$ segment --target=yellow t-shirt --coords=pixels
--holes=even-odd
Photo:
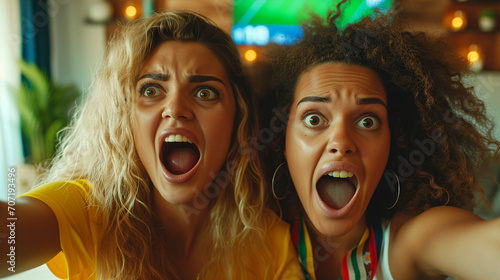
[[[56,182],[41,186],[23,195],[41,200],[52,209],[58,221],[61,247],[62,251],[46,264],[54,275],[61,279],[80,280],[95,279],[96,245],[101,226],[98,221],[94,208],[88,206],[86,201],[88,192],[91,187],[87,180],[77,180],[79,181]],[[245,276],[254,275],[264,275],[264,271],[274,271],[274,279],[304,279],[295,250],[291,242],[288,223],[278,222],[268,231],[266,241],[273,255],[273,261],[264,267],[249,265],[253,269]],[[260,256],[256,255],[247,259],[255,259],[257,265]],[[241,278],[236,275],[235,279]]]
[[[87,180],[80,180],[76,181],[60,182],[49,183],[34,189],[23,195],[41,200],[51,208],[57,219],[59,228],[60,242],[62,251],[46,264],[54,275],[61,279],[97,279],[91,277],[95,270],[96,245],[100,227],[97,223],[95,212],[87,206],[86,199],[90,186]]]

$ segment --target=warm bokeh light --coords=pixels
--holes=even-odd
[[[481,50],[480,46],[476,44],[471,44],[468,51],[467,56],[468,62],[469,60],[470,69],[474,71],[480,71],[483,69],[484,63],[484,55]]]
[[[470,63],[473,63],[478,61],[480,57],[479,53],[476,51],[470,51],[467,56],[468,59]]]
[[[127,7],[126,6],[125,13],[128,18],[133,18],[135,17],[137,13],[137,9],[133,6],[132,5]]]
[[[460,10],[458,10],[454,12],[453,17],[451,23],[451,29],[455,31],[458,31],[466,27],[467,23],[467,21],[466,16],[464,12]]]
[[[257,52],[251,49],[249,50],[247,50],[244,55],[245,59],[250,62],[255,60],[257,57]]]
[[[458,29],[462,28],[463,24],[463,19],[459,17],[455,17],[454,19],[453,17],[452,24],[453,28]]]

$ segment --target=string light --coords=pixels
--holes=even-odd
[[[478,52],[476,51],[470,51],[467,56],[468,59],[471,64],[476,62],[479,60],[479,56],[480,57]]]
[[[459,17],[455,17],[452,21],[452,26],[456,29],[460,29],[463,25],[463,19]]]
[[[455,31],[458,31],[466,27],[467,22],[466,21],[465,13],[463,11],[459,10],[458,10],[456,11],[455,12],[453,18],[451,22],[451,29]]]
[[[126,7],[125,12],[126,17],[131,19],[136,17],[137,13],[137,9],[133,6],[131,5]]]
[[[482,55],[480,48],[477,44],[471,44],[469,47],[469,51],[467,55],[467,59],[468,59],[471,70],[476,71],[481,71],[484,63]]]
[[[257,52],[252,49],[250,49],[246,51],[244,55],[245,59],[250,62],[255,61],[257,57]]]

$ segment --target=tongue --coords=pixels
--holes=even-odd
[[[182,174],[187,172],[194,167],[198,160],[198,154],[193,148],[189,147],[181,147],[177,148],[174,148],[169,151],[166,157],[166,166],[168,170],[174,174]]]
[[[346,180],[342,179],[335,179],[328,176],[324,176],[318,181],[317,188],[320,197],[330,208],[337,209],[341,209],[347,205],[354,195],[355,189],[351,183]]]

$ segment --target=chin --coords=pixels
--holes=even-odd
[[[317,212],[313,212],[314,216],[312,217],[308,215],[310,223],[313,225],[317,232],[318,232],[324,236],[332,236],[338,237],[342,236],[351,232],[362,219],[362,215],[361,217],[352,212],[345,216],[339,218],[335,218],[328,216],[324,214],[320,211],[318,216]]]
[[[317,226],[316,228],[322,235],[327,236],[342,236],[350,232],[354,227],[355,226],[349,222],[351,221],[322,221],[324,222],[319,222],[321,223],[319,229]]]

